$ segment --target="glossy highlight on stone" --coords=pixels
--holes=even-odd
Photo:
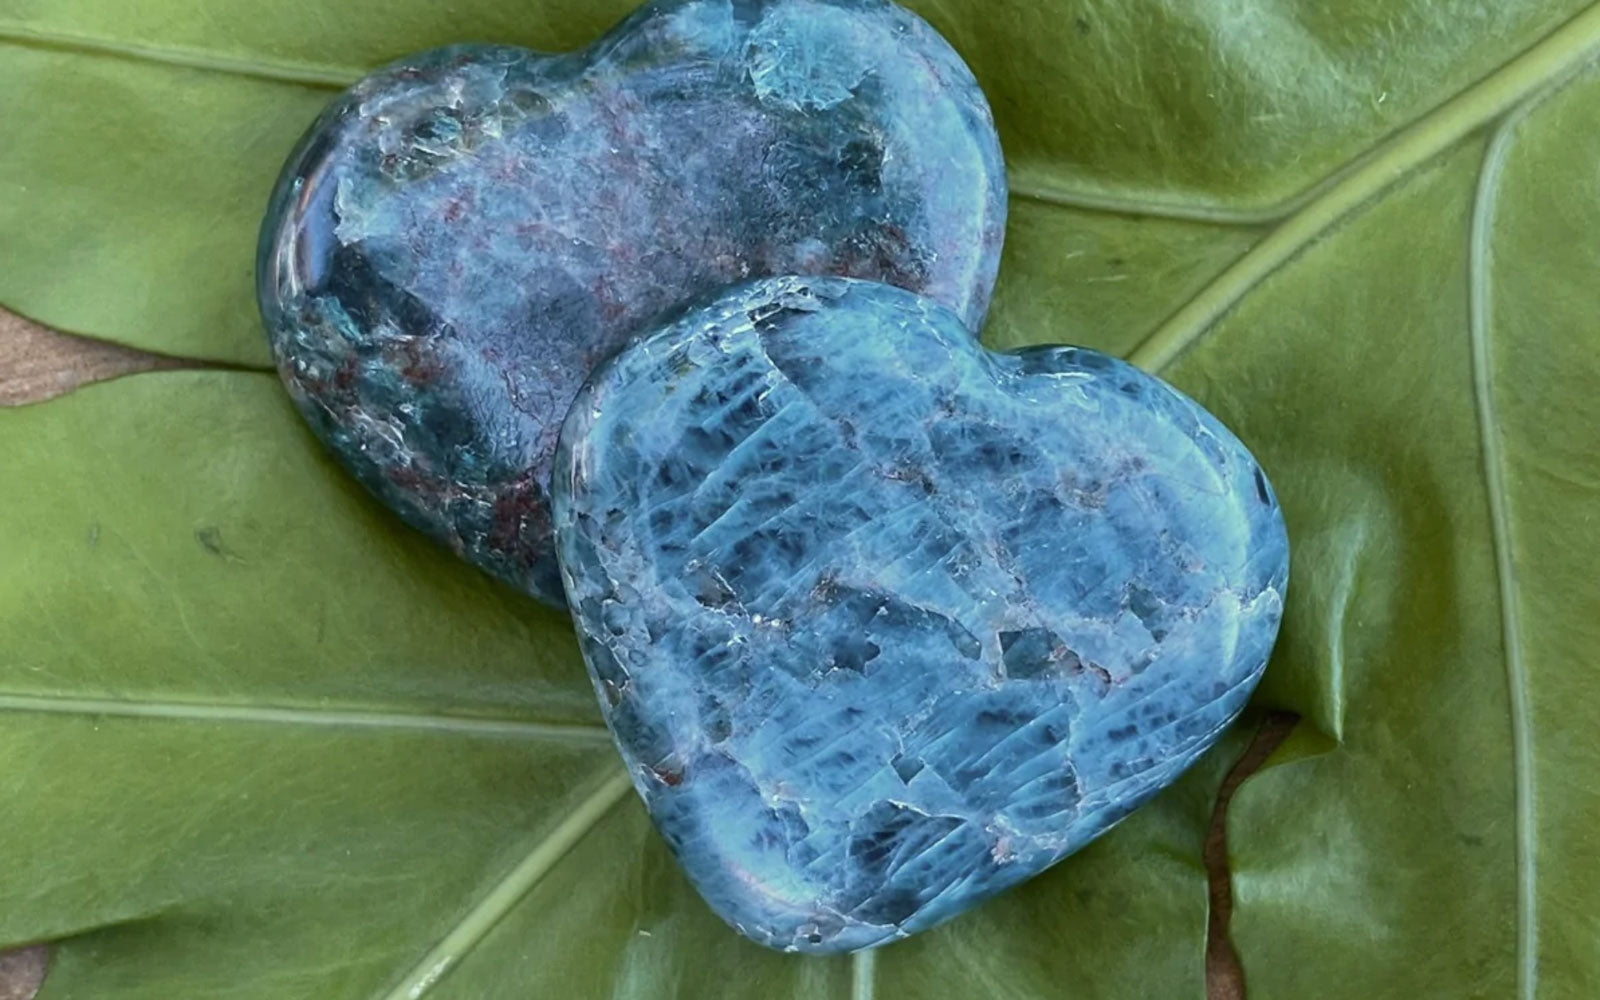
[[[259,299],[281,373],[310,425],[359,479],[405,519],[483,568],[554,605],[563,602],[551,544],[547,483],[561,419],[589,371],[660,314],[746,278],[788,273],[848,275],[898,284],[945,303],[974,331],[984,317],[997,268],[1005,215],[1004,168],[988,107],[964,62],[925,22],[886,0],[666,0],[648,4],[583,52],[549,56],[511,47],[461,46],[421,54],[373,74],[335,102],[313,127],[284,170],[264,225],[258,272]]]
[[[932,302],[883,285],[837,279],[779,278],[746,285],[669,325],[604,366],[580,395],[564,427],[553,487],[559,547],[575,622],[603,711],[655,823],[710,906],[745,935],[770,947],[814,953],[861,949],[923,930],[1041,871],[1105,831],[1193,763],[1243,706],[1270,653],[1282,613],[1288,555],[1284,522],[1265,475],[1242,444],[1202,408],[1160,380],[1093,350],[1059,346],[993,354],[972,341],[958,317]]]

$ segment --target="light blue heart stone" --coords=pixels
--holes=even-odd
[[[840,952],[872,946],[928,928],[1043,870],[1100,835],[1194,763],[1242,707],[1266,663],[1280,623],[1289,560],[1284,522],[1264,473],[1239,440],[1190,398],[1126,363],[1084,348],[1046,347],[994,354],[975,343],[955,313],[906,291],[849,279],[775,278],[741,286],[653,333],[602,368],[581,392],[563,427],[553,489],[557,542],[569,602],[603,711],[653,820],[708,903],[745,936],[790,952]]]

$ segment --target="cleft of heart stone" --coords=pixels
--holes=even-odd
[[[1092,350],[1058,346],[995,354],[976,344],[961,316],[928,299],[877,283],[788,276],[744,285],[664,326],[602,366],[578,397],[564,425],[552,484],[558,548],[573,616],[601,707],[652,818],[702,895],[723,918],[753,940],[785,951],[836,952],[868,947],[930,927],[1037,873],[1100,835],[1192,764],[1240,710],[1260,676],[1279,628],[1289,561],[1284,522],[1267,478],[1243,444],[1201,407],[1161,380]]]
[[[965,63],[927,23],[887,0],[655,0],[583,51],[552,56],[504,46],[459,46],[416,55],[371,75],[335,102],[312,127],[283,171],[264,223],[258,265],[258,295],[280,372],[309,424],[354,475],[399,515],[472,562],[551,604],[562,604],[546,490],[561,420],[590,370],[658,316],[735,282],[768,274],[836,274],[888,282],[941,301],[977,331],[991,296],[1005,223],[1005,170],[988,105]]]

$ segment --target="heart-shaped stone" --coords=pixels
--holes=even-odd
[[[732,283],[771,274],[838,274],[890,282],[942,301],[976,331],[989,303],[1004,228],[1005,172],[986,102],[963,61],[926,23],[886,0],[665,0],[649,4],[583,52],[552,56],[506,47],[461,46],[416,56],[359,82],[317,121],[286,168],[264,224],[258,293],[281,373],[312,427],[359,479],[404,518],[490,572],[554,604],[563,601],[551,543],[547,485],[560,422],[587,373],[654,317]]]
[[[564,427],[553,487],[559,546],[571,607],[603,711],[654,821],[711,907],[747,936],[772,947],[820,953],[860,948],[922,930],[1040,871],[1102,833],[1194,762],[1243,706],[1270,653],[1281,617],[1288,553],[1283,519],[1264,475],[1245,447],[1208,412],[1160,380],[1093,350],[1057,346],[994,354],[974,343],[957,317],[932,302],[884,285],[838,279],[779,278],[742,286],[618,355],[582,391]]]

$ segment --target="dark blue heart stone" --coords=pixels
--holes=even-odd
[[[421,54],[366,78],[316,122],[285,169],[265,222],[259,265],[259,297],[281,373],[310,424],[355,475],[402,517],[483,568],[553,604],[563,601],[552,549],[547,487],[560,421],[589,371],[659,314],[738,281],[770,274],[833,274],[871,278],[912,289],[952,307],[974,331],[984,316],[998,264],[1005,214],[1005,172],[987,104],[963,61],[924,21],[884,0],[665,0],[647,5],[582,53],[545,55],[508,47],[463,46]]]
[[[742,286],[630,348],[594,376],[566,420],[553,486],[558,540],[571,606],[603,711],[656,824],[711,907],[751,939],[785,950],[831,952],[862,948],[927,928],[1042,870],[1098,836],[1190,766],[1241,708],[1263,669],[1281,620],[1288,556],[1284,523],[1266,478],[1243,444],[1202,408],[1160,380],[1095,351],[1061,346],[993,354],[973,342],[958,317],[932,302],[884,285],[835,279],[778,278]]]

